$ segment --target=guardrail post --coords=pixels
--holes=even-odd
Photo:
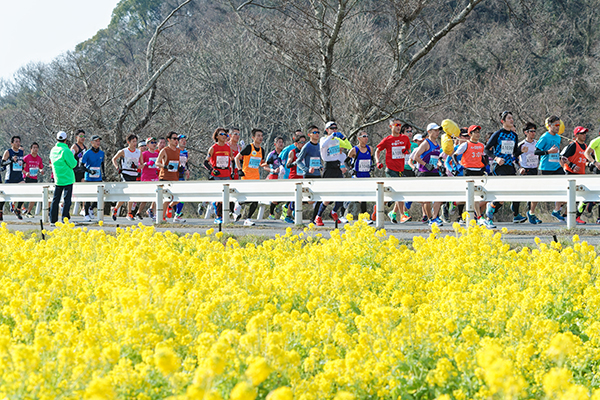
[[[230,222],[229,219],[230,205],[229,207],[230,199],[230,185],[228,184],[223,184],[223,189],[222,196],[223,200],[222,211],[222,216],[223,224],[227,224]]]
[[[49,186],[43,186],[42,201],[42,220],[47,223],[49,222]]]
[[[156,194],[156,201],[157,209],[155,217],[156,218],[156,222],[157,224],[162,222],[163,214],[163,197],[164,185],[157,185]]]
[[[105,186],[103,185],[98,185],[97,188],[97,210],[96,210],[98,217],[98,221],[103,221],[104,219],[104,190]]]
[[[576,224],[576,180],[568,180],[568,190],[567,213],[567,228],[570,229],[575,228]]]
[[[474,199],[474,180],[470,180],[466,182],[467,184],[467,190],[466,207],[467,213],[466,224],[468,228],[470,225],[470,221],[475,218]],[[459,217],[462,218],[462,216]]]
[[[384,186],[383,182],[377,182],[377,186],[376,211],[376,228],[379,229],[384,228],[384,220],[385,216],[384,203]]]
[[[302,196],[302,184],[303,183],[299,182],[295,184],[295,225],[302,225],[303,219]]]

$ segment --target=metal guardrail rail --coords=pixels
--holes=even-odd
[[[384,228],[384,203],[390,201],[408,201],[419,202],[450,201],[465,202],[469,218],[474,218],[474,206],[476,201],[531,201],[546,202],[563,201],[567,203],[567,227],[575,227],[576,201],[600,201],[600,175],[569,175],[565,176],[473,177],[389,178],[339,179],[199,181],[75,183],[73,193],[73,201],[89,201],[98,203],[98,209],[103,210],[105,202],[129,201],[142,202],[157,202],[157,223],[162,214],[163,201],[202,202],[223,201],[223,223],[229,223],[229,201],[268,203],[272,201],[281,202],[296,201],[295,224],[302,224],[302,211],[301,202],[316,201],[375,201],[377,206],[377,228]],[[24,202],[41,202],[43,220],[48,222],[49,204],[55,185],[45,183],[0,184],[0,201]],[[100,212],[98,217],[101,221],[104,216]]]

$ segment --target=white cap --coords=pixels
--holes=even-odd
[[[138,147],[146,146],[147,145],[146,141],[143,140],[138,143]]]
[[[423,136],[420,134],[415,134],[412,139],[414,140],[412,141],[423,140]]]
[[[436,129],[440,129],[440,126],[435,123],[430,123],[427,127],[427,131]]]
[[[66,132],[62,131],[59,131],[56,136],[57,140],[62,141],[67,139],[67,135]]]
[[[330,121],[325,124],[325,129],[329,129],[332,125],[335,125],[337,128],[337,123],[334,121]]]

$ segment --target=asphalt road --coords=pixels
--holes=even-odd
[[[574,234],[578,234],[582,240],[594,245],[600,244],[600,225],[589,223],[585,225],[579,225],[576,229],[568,230],[565,223],[545,223],[537,225],[532,225],[528,223],[516,224],[509,222],[495,222],[498,231],[505,227],[509,230],[503,236],[505,240],[512,243],[532,244],[537,236],[544,242],[554,241],[554,235],[558,241],[570,241]],[[222,231],[233,236],[254,235],[269,238],[285,234],[286,228],[291,227],[294,232],[301,232],[305,227],[297,227],[280,220],[258,220],[255,226],[243,226],[243,221],[221,226]],[[430,227],[425,224],[410,221],[404,224],[396,224],[386,221],[385,229],[388,235],[392,235],[401,240],[411,240],[416,236],[427,236],[431,232]],[[181,224],[168,223],[156,225],[157,231],[176,231],[182,233],[203,233],[210,228],[220,229],[218,225],[214,225],[212,219],[192,218]],[[115,222],[107,215],[104,220],[104,226],[100,227],[97,222],[85,223],[82,216],[77,215],[72,218],[72,222],[79,226],[91,229],[103,229],[110,232],[115,232],[117,227],[125,228],[140,224],[147,225],[154,225],[152,220],[148,218],[141,220],[129,221],[125,218],[119,218]],[[4,221],[8,230],[25,231],[40,230],[40,217],[24,218],[21,222],[13,215],[4,215]],[[314,229],[328,238],[327,233],[336,228],[332,220],[325,220],[325,226]],[[441,229],[441,234],[455,234],[451,224],[445,224]],[[48,224],[44,224],[44,229],[49,230],[55,229]],[[338,227],[343,230],[343,223]],[[307,226],[309,221],[305,220]]]

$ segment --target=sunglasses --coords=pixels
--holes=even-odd
[[[150,144],[157,144],[157,141],[149,141],[151,142],[147,142]]]
[[[305,140],[302,140],[297,143],[304,144],[307,142]]]
[[[363,138],[368,138],[368,135],[361,135],[358,137]]]
[[[310,133],[317,135],[321,133],[318,131],[314,131]]]
[[[412,129],[408,129],[404,132],[411,133],[414,131]]]
[[[239,132],[234,132],[230,135],[235,135],[239,136],[240,135]]]
[[[223,132],[218,133],[219,136],[227,136],[227,134]]]
[[[403,124],[396,123],[392,125],[396,127],[401,127],[402,125]]]
[[[556,123],[558,124],[553,124],[554,127],[560,127],[560,123]]]

